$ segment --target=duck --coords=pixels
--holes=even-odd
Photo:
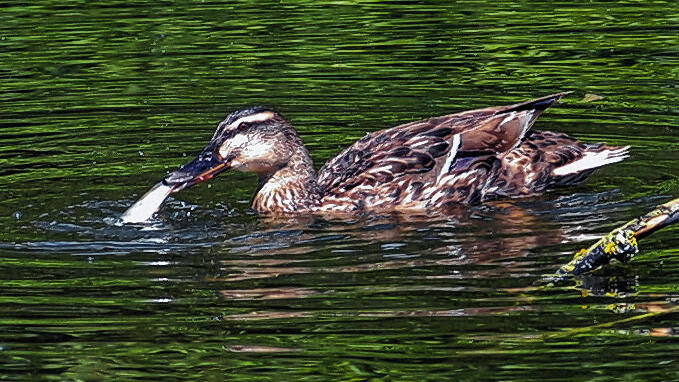
[[[563,133],[531,130],[537,118],[549,107],[570,92],[563,92],[511,105],[491,107],[432,117],[369,133],[328,161],[316,172],[308,150],[292,124],[271,108],[256,106],[232,112],[219,124],[209,142],[193,161],[166,175],[161,182],[170,194],[206,181],[228,170],[255,173],[260,178],[252,202],[252,209],[262,215],[279,215],[309,213],[348,214],[396,211],[444,211],[451,206],[472,205],[499,199],[534,196],[555,188],[576,185],[601,166],[621,161],[628,157],[629,146],[611,146],[604,143],[585,143]]]

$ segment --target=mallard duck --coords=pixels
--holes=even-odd
[[[261,214],[318,213],[354,213],[366,211],[441,210],[453,205],[475,204],[498,198],[522,197],[537,194],[552,188],[577,184],[598,167],[623,160],[628,156],[628,147],[584,143],[564,134],[546,131],[529,131],[538,116],[547,108],[567,93],[559,93],[517,104],[481,109],[425,119],[370,133],[327,162],[316,173],[308,151],[290,123],[274,110],[262,107],[253,107],[231,113],[218,126],[211,140],[196,159],[164,177],[162,183],[169,194],[210,179],[226,170],[253,172],[259,176],[259,183],[251,207]]]

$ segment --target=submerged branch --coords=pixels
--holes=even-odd
[[[564,338],[571,338],[575,335],[582,334],[596,330],[611,328],[617,325],[623,324],[636,323],[647,319],[654,318],[674,313],[679,312],[679,306],[675,306],[658,311],[649,312],[635,316],[629,317],[614,321],[606,322],[590,326],[573,329],[561,332],[552,333],[544,336],[545,339]]]
[[[557,272],[557,279],[573,275],[577,275],[594,270],[600,266],[607,264],[613,259],[625,262],[632,258],[638,251],[637,241],[664,227],[679,221],[679,198],[658,206],[650,212],[626,223],[612,231],[588,248],[580,250],[569,263],[561,267]]]

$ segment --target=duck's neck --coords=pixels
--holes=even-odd
[[[318,204],[319,197],[313,164],[306,149],[302,146],[278,170],[270,174],[260,175],[259,186],[251,207],[262,214],[305,212],[313,210]]]

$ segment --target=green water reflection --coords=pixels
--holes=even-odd
[[[630,266],[615,266],[563,288],[539,289],[532,284],[557,268],[590,239],[679,192],[679,96],[679,7],[672,1],[573,2],[473,1],[453,2],[302,1],[176,2],[5,2],[0,9],[0,371],[0,379],[47,380],[433,380],[675,380],[679,378],[676,312],[679,274],[678,229],[669,229],[645,241],[645,250]],[[114,218],[153,183],[201,149],[218,121],[230,110],[259,103],[277,108],[296,126],[318,166],[367,132],[431,115],[514,102],[565,90],[576,92],[542,116],[537,126],[575,135],[583,140],[633,146],[631,159],[597,172],[585,186],[536,198],[476,208],[426,222],[388,217],[352,222],[300,222],[274,227],[246,211],[256,180],[250,175],[230,174],[176,196],[162,211],[162,222],[150,228],[115,226]]]

